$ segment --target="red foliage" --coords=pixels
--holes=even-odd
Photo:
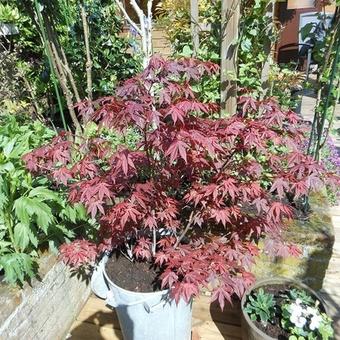
[[[97,255],[97,246],[92,243],[86,240],[76,240],[69,244],[64,244],[60,246],[60,258],[67,264],[75,268],[78,268],[86,264],[95,262]]]
[[[200,287],[205,286],[213,290],[213,299],[218,301],[223,309],[225,300],[230,302],[233,293],[241,297],[247,287],[254,279],[250,269],[258,253],[257,242],[260,237],[267,236],[271,250],[280,255],[299,254],[290,244],[280,248],[283,219],[292,217],[292,207],[287,197],[298,198],[319,187],[325,176],[323,167],[304,154],[301,145],[304,140],[304,130],[298,116],[290,111],[284,112],[273,99],[259,101],[246,97],[240,98],[240,113],[228,119],[208,118],[220,112],[216,103],[199,103],[191,86],[205,74],[209,75],[218,71],[218,66],[189,59],[169,62],[155,56],[143,73],[127,81],[118,89],[116,97],[108,97],[95,101],[92,118],[98,125],[122,131],[131,125],[139,129],[141,140],[137,151],[120,148],[116,151],[110,150],[108,143],[99,139],[86,141],[80,146],[73,145],[83,157],[74,164],[70,159],[71,144],[65,135],[58,136],[48,145],[32,152],[24,157],[28,168],[36,173],[48,174],[61,184],[70,186],[70,201],[84,203],[92,217],[97,217],[101,224],[99,250],[124,246],[130,242],[134,257],[150,261],[162,268],[162,287],[170,287],[176,302],[181,297],[187,300],[198,294]],[[62,257],[76,266],[94,257],[94,247],[77,242],[61,248]]]

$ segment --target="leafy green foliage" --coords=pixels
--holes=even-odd
[[[335,107],[339,100],[340,96],[340,89],[339,85],[340,81],[340,24],[340,8],[338,7],[334,14],[334,17],[329,24],[329,18],[325,12],[319,14],[319,23],[306,25],[301,32],[303,37],[308,39],[314,46],[312,52],[314,58],[318,64],[318,70],[316,87],[318,100],[316,104],[314,118],[308,147],[308,151],[316,160],[320,160],[321,153],[321,149],[325,146],[328,136],[333,124],[335,113]]]
[[[323,311],[320,307],[320,302],[308,292],[299,288],[292,288],[283,297],[283,303],[281,306],[281,327],[290,333],[292,335],[288,338],[291,340],[316,340],[318,339],[327,340],[333,337],[334,333],[332,326],[332,320]]]
[[[58,113],[56,93],[53,84],[53,77],[41,39],[40,27],[38,23],[33,0],[3,0],[3,6],[8,11],[15,13],[15,23],[20,33],[12,36],[7,64],[11,61],[10,69],[5,73],[0,69],[1,79],[15,83],[17,91],[15,96],[4,94],[0,84],[0,107],[6,107],[10,104],[11,110],[17,112],[16,107],[31,106],[33,111],[37,109],[31,104],[35,101],[35,106],[39,105],[39,111],[45,115],[51,117],[55,124],[58,124]],[[123,21],[117,14],[117,9],[113,1],[106,0],[88,0],[84,2],[88,19],[90,51],[93,64],[92,73],[94,97],[111,94],[118,82],[133,75],[140,68],[141,58],[130,50],[131,42],[126,38],[120,35]],[[84,35],[78,0],[62,0],[50,1],[38,0],[43,16],[48,19],[56,37],[65,52],[69,66],[75,80],[81,98],[85,98],[86,70],[86,59],[84,41]],[[1,103],[4,98],[12,99],[10,102]],[[66,107],[66,102],[62,97],[62,107]],[[16,76],[15,82],[12,81],[11,74]],[[0,62],[3,66],[2,57],[0,52]]]
[[[208,77],[204,76],[201,78],[199,82],[192,87],[194,92],[201,101],[205,103],[210,102],[218,102],[220,98],[220,76],[215,74]],[[220,63],[220,57],[218,53],[213,49],[209,49],[208,45],[203,45],[199,50],[197,54],[197,58],[201,60],[207,60],[216,63]],[[177,57],[183,57],[188,58],[193,55],[193,51],[190,45],[185,45],[182,50],[182,51],[176,54]]]
[[[255,321],[256,320],[260,321],[265,324],[272,320],[272,319],[275,314],[275,306],[274,295],[269,293],[265,293],[261,287],[258,291],[248,296],[248,300],[245,308],[244,309],[250,316],[251,320]]]
[[[253,97],[258,97],[263,93],[262,84],[262,70],[268,58],[270,47],[278,38],[278,29],[272,19],[267,13],[272,2],[268,0],[241,0],[240,32],[238,40],[236,41],[238,70],[237,74],[230,74],[229,77],[236,80],[240,88],[252,93]],[[193,49],[190,28],[190,1],[167,0],[160,3],[160,15],[159,22],[164,26],[173,49],[175,56],[193,56]],[[202,60],[220,63],[221,35],[221,1],[199,1],[199,22],[209,27],[208,31],[200,30],[200,48],[197,52],[196,57]],[[213,101],[218,102],[220,97],[220,77],[216,76],[209,79],[205,79],[194,89],[199,94],[199,98],[203,101]],[[281,105],[281,99],[291,98],[290,90],[283,92],[272,93],[278,98]],[[277,66],[271,61],[274,71],[279,72]]]
[[[292,95],[293,90],[295,92],[302,90],[305,77],[305,74],[301,72],[295,70],[296,65],[286,64],[288,65],[277,65],[273,64],[270,71],[269,75],[270,91],[270,95],[276,97],[279,103],[284,107],[292,110],[296,109],[298,105],[301,101],[301,96],[296,95]]]
[[[300,299],[304,305],[311,305],[316,302],[315,301],[311,295],[304,290],[294,288],[289,291],[289,296],[291,300],[295,300]]]
[[[73,224],[86,219],[86,215],[82,205],[69,206],[62,191],[51,190],[49,182],[45,179],[32,177],[25,169],[21,159],[22,155],[45,142],[53,136],[54,132],[38,122],[28,123],[12,115],[0,116],[0,270],[4,270],[6,282],[22,284],[26,279],[34,277],[37,269],[36,259],[39,254],[39,250],[49,248],[56,251],[59,244],[72,239],[75,235]]]
[[[105,128],[107,127],[102,127],[100,134],[100,138],[110,143],[111,147],[115,152],[117,150],[118,146],[123,145],[128,148],[132,150],[137,149],[137,145],[141,140],[141,136],[137,129],[132,127],[128,127],[123,133],[115,130]],[[98,125],[93,122],[88,122],[85,127],[84,136],[88,138],[94,138],[98,137]]]
[[[254,291],[247,297],[247,301],[244,310],[250,317],[254,321],[260,321],[265,325],[269,322],[274,325],[283,329],[289,334],[289,340],[325,340],[332,339],[334,335],[334,331],[332,327],[332,319],[327,316],[320,304],[319,300],[304,289],[290,287],[289,289],[277,292],[275,295],[267,292],[262,288]]]
[[[190,0],[163,0],[158,5],[158,21],[164,28],[171,43],[176,53],[180,53],[186,46],[192,49],[193,45],[191,36],[190,25],[191,21],[190,16]],[[221,5],[221,0],[201,0],[198,2],[199,10],[199,23],[210,26],[211,32],[205,31],[200,32],[200,36],[201,48],[210,52],[219,54],[220,27],[221,17],[220,11]]]
[[[0,23],[7,23],[7,24],[16,22],[19,18],[19,14],[17,8],[13,8],[7,4],[0,4]]]
[[[141,57],[128,51],[130,44],[129,40],[120,36],[122,25],[122,20],[117,14],[117,9],[114,1],[100,0],[89,0],[85,2],[90,34],[90,46],[93,65],[92,71],[94,92],[99,96],[111,94],[119,81],[132,76],[139,70],[141,63]],[[79,2],[75,1],[70,1],[71,7],[66,9],[65,20],[60,22],[59,33],[66,54],[71,64],[71,68],[75,73],[78,83],[86,83],[86,61],[84,55],[85,48],[82,23],[80,15]]]
[[[290,335],[289,340],[318,340],[320,339],[325,340],[332,339],[334,335],[334,331],[332,327],[332,319],[328,317],[325,313],[321,313],[317,308],[311,308],[309,312],[308,305],[302,305],[301,312],[297,315],[292,306],[297,306],[293,304],[287,303],[282,306],[282,315],[281,322],[282,328],[289,332]]]
[[[240,61],[239,64],[239,72],[238,77],[240,86],[253,91],[257,94],[261,93],[262,89],[261,75],[263,66],[267,59],[269,54],[266,50],[266,46],[270,46],[278,39],[278,31],[270,15],[266,15],[271,2],[268,0],[259,0],[251,1],[243,0],[241,6],[240,36],[239,41],[239,52],[238,57]]]

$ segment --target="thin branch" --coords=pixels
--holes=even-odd
[[[141,36],[142,36],[142,32],[141,31],[135,22],[133,22],[133,21],[128,14],[125,9],[124,6],[120,0],[115,0],[116,3],[126,19],[136,32]]]
[[[80,124],[76,116],[75,112],[72,98],[72,94],[67,85],[67,81],[66,76],[63,69],[62,63],[60,59],[56,48],[53,42],[51,42],[51,47],[53,54],[53,58],[55,62],[55,64],[59,74],[59,81],[62,89],[64,93],[68,109],[73,123],[76,129],[76,131],[81,131],[82,129]]]
[[[81,101],[78,89],[72,73],[71,69],[70,69],[66,55],[62,46],[60,46],[60,48],[63,60],[63,66],[67,74],[71,84],[73,92],[77,102],[79,102]]]
[[[192,211],[190,215],[189,220],[184,230],[177,240],[173,248],[174,249],[176,249],[189,230],[192,225],[193,221],[193,217],[194,211]]]
[[[35,110],[37,118],[41,121],[43,122],[44,120],[44,118],[42,114],[41,115],[41,110],[40,108],[37,100],[33,89],[30,83],[26,77],[23,71],[19,70],[19,75],[23,80],[26,88],[29,93]]]
[[[47,14],[45,17],[47,34],[49,41],[53,42],[55,46],[57,53],[58,58],[61,62],[61,65],[63,69],[66,73],[66,75],[70,82],[73,92],[72,94],[75,98],[77,102],[81,102],[77,86],[75,81],[67,59],[66,55],[62,46],[59,41],[58,36],[55,30],[55,25],[51,19]],[[67,78],[66,80],[66,85],[67,83]]]
[[[58,104],[63,125],[64,129],[67,129],[63,108],[57,82],[56,67],[55,67],[50,46],[47,35],[47,32],[43,18],[40,12],[38,1],[34,0],[34,10],[32,9],[30,4],[26,1],[23,2],[25,7],[31,18],[33,22],[35,22],[37,27],[40,29],[39,32],[45,51],[48,61],[51,73],[51,77],[57,99]]]
[[[93,100],[92,93],[92,69],[93,63],[91,57],[89,42],[89,27],[87,21],[87,17],[84,5],[85,4],[81,3],[81,14],[83,26],[85,44],[86,52],[86,59],[87,57],[86,65],[87,85],[87,94],[90,107],[91,105],[92,107],[92,98]]]
[[[156,254],[156,249],[157,239],[156,234],[156,230],[155,228],[152,230],[153,234],[152,250],[152,254],[154,258]]]

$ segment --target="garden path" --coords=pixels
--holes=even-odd
[[[313,90],[304,90],[303,93],[301,107],[301,114],[306,120],[313,121],[315,104],[316,104],[316,97]],[[338,150],[340,151],[340,103],[338,103],[336,107],[335,114],[335,118],[333,123],[332,134],[335,144]]]
[[[201,296],[193,303],[193,318],[192,322],[193,330],[193,340],[241,340],[240,315],[240,309],[238,304],[233,307],[226,307],[223,313],[217,304],[210,305],[210,297],[206,296]],[[123,340],[116,314],[105,305],[104,301],[92,295],[75,321],[70,331],[70,335],[69,339],[76,340]]]

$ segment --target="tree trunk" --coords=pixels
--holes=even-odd
[[[89,27],[87,21],[87,17],[85,9],[83,2],[80,6],[81,6],[81,14],[83,26],[86,55],[86,64],[87,86],[87,97],[90,106],[92,106],[92,98],[93,100],[92,93],[92,67],[93,63],[91,57],[89,42]]]
[[[199,11],[198,0],[190,0],[190,4],[191,22],[191,32],[193,44],[193,54],[195,57],[198,53],[199,49]]]
[[[240,4],[240,0],[222,0],[221,17],[222,17],[221,24],[221,94],[221,116],[235,115],[237,106],[237,83],[236,79],[237,75],[237,43],[239,28]]]

